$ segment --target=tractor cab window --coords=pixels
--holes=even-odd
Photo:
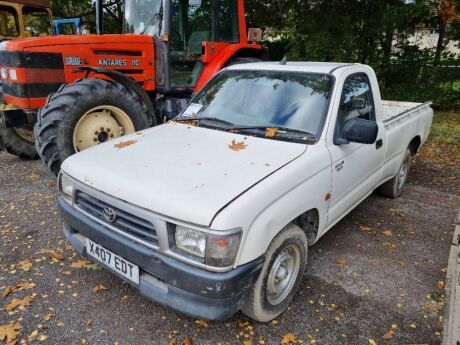
[[[163,17],[163,0],[125,0],[124,5],[124,15],[123,32],[126,33],[143,34],[156,37],[160,37]]]
[[[47,36],[52,34],[51,20],[49,13],[45,9],[41,9],[32,7],[25,6],[23,9],[24,27],[28,36],[38,37],[36,36]]]
[[[15,9],[7,6],[0,6],[0,36],[19,36],[19,32],[17,14]]]
[[[237,0],[173,0],[172,5],[170,38],[171,60],[171,86],[178,88],[189,88],[194,87],[199,76],[202,68],[201,58],[202,54],[202,42],[234,42],[239,40]]]

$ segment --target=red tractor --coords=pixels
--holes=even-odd
[[[186,105],[192,94],[197,91],[219,70],[232,64],[262,60],[265,52],[259,44],[261,33],[259,29],[246,29],[244,5],[242,0],[124,0],[124,34],[102,34],[102,6],[100,0],[96,4],[98,35],[59,36],[25,39],[8,42],[4,50],[0,52],[0,68],[5,102],[17,108],[0,112],[0,139],[8,152],[23,157],[34,158],[38,154],[53,173],[57,174],[64,159],[75,153],[114,138],[159,124],[175,116]],[[34,137],[18,134],[34,129]]]

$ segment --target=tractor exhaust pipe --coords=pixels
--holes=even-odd
[[[97,35],[102,35],[103,33],[103,6],[102,1],[104,0],[96,0],[96,31]]]

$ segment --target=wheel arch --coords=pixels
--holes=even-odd
[[[408,147],[411,152],[412,157],[414,155],[418,152],[418,151],[421,145],[421,139],[419,135],[417,135],[411,140],[408,146]]]

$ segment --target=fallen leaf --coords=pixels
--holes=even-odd
[[[275,325],[279,323],[279,321],[275,319],[274,319],[270,322],[274,325]]]
[[[251,340],[244,340],[243,344],[246,345],[253,345],[253,344]]]
[[[297,338],[294,334],[290,333],[288,333],[284,335],[281,341],[281,344],[284,345],[297,344]]]
[[[120,141],[119,143],[115,144],[114,143],[114,148],[115,147],[120,149],[134,144],[138,141],[132,140],[128,140],[126,141]]]
[[[22,282],[20,282],[16,284],[15,289],[17,291],[21,291],[31,289],[36,287],[36,284],[32,282],[26,281]]]
[[[274,127],[269,127],[271,128],[266,128],[265,135],[267,137],[275,137],[278,131],[278,128]]]
[[[231,143],[231,144],[228,145],[229,148],[234,151],[239,151],[245,149],[247,146],[244,141],[240,142],[236,142],[234,138]]]
[[[15,344],[19,334],[19,331],[22,327],[19,322],[15,322],[5,325],[1,325],[0,328],[0,341],[6,341],[7,345],[11,344],[11,345]]]
[[[57,327],[61,327],[65,324],[60,320],[56,320],[56,325]]]
[[[369,344],[372,345],[377,345],[377,342],[376,341],[372,339],[368,339]]]
[[[345,265],[346,263],[346,259],[345,257],[341,257],[336,260],[336,264],[341,265]]]
[[[366,232],[370,232],[373,230],[369,227],[365,226],[360,226],[360,231]]]
[[[37,340],[41,342],[46,340],[48,337],[48,336],[41,334],[43,335],[39,335],[37,338]]]
[[[388,230],[383,231],[383,234],[387,237],[391,237],[393,236],[392,231],[391,229],[386,229]]]
[[[186,337],[182,342],[181,345],[191,345],[193,344],[190,338]]]
[[[85,266],[85,269],[90,270],[96,271],[97,270],[101,270],[102,268],[102,266],[96,263],[92,263],[94,264],[89,264]]]
[[[38,330],[35,330],[31,332],[27,338],[29,340],[34,340],[38,335]]]
[[[18,263],[18,267],[24,271],[29,271],[32,266],[32,262],[29,260],[23,260]]]
[[[6,311],[9,312],[10,312],[19,307],[19,309],[23,309],[31,303],[33,299],[33,297],[29,295],[29,296],[24,297],[23,299],[18,299],[16,298],[11,301],[6,307]]]
[[[195,324],[196,324],[201,327],[208,327],[208,321],[206,320],[195,320]]]
[[[91,261],[89,261],[85,259],[81,260],[79,260],[75,262],[71,263],[70,267],[73,268],[82,268],[91,263],[89,262]]]
[[[394,334],[394,332],[390,330],[391,331],[386,332],[383,336],[384,341],[385,340],[389,340],[393,338]]]
[[[437,287],[439,290],[443,290],[444,288],[444,282],[442,281],[438,281],[437,283]]]
[[[90,319],[89,321],[88,319],[86,323],[87,327],[91,328],[93,325],[93,320]]]
[[[98,292],[104,290],[106,290],[110,289],[102,284],[99,284],[95,286],[92,290],[94,292]]]
[[[412,324],[411,323],[409,327],[413,329],[416,329],[416,325],[417,324],[413,323]]]

